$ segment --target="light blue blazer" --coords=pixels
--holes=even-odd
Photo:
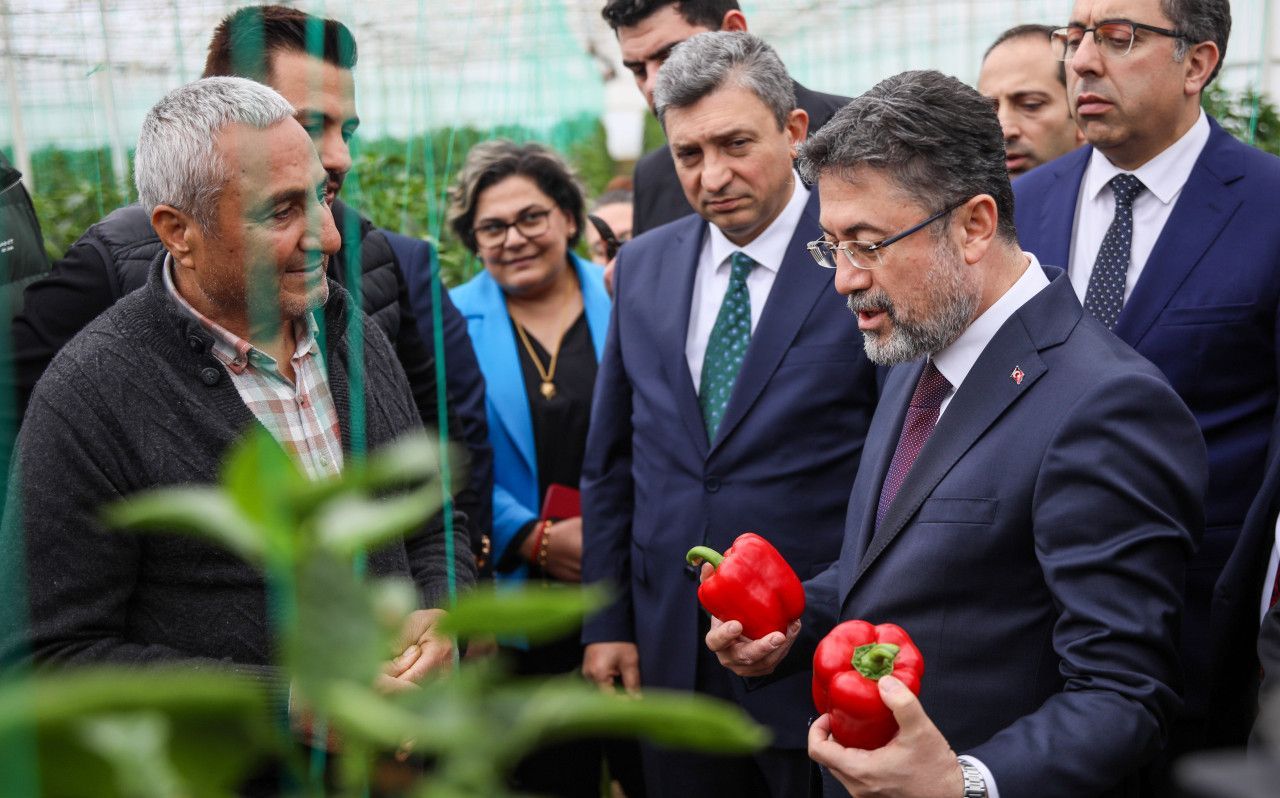
[[[520,528],[539,516],[541,502],[533,426],[516,340],[501,288],[486,270],[449,294],[467,322],[468,330],[486,385],[486,409],[490,439],[494,452],[493,532],[492,537],[494,562],[499,560]],[[611,301],[604,285],[602,267],[569,254],[579,279],[588,324],[597,360],[602,356],[611,310]],[[513,573],[497,575],[501,579],[524,579],[528,570],[523,566]]]

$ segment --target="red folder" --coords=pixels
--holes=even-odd
[[[541,521],[550,520],[554,521],[577,517],[581,515],[580,502],[580,492],[576,488],[554,483],[548,486],[540,516]]]

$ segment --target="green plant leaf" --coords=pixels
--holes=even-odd
[[[160,489],[132,496],[108,506],[103,510],[104,523],[112,527],[134,531],[159,532],[184,532],[208,539],[225,547],[249,562],[261,565],[267,556],[264,533],[224,492],[213,488],[182,487]]]
[[[503,692],[513,690],[506,699],[522,707],[509,726],[509,734],[542,744],[550,741],[602,735],[639,737],[664,746],[715,753],[748,753],[762,748],[770,740],[770,732],[750,718],[740,707],[728,702],[694,693],[649,689],[639,698],[601,691],[582,682],[579,677],[572,676],[545,682],[529,690],[505,687]]]
[[[317,701],[321,700],[329,682],[350,681],[364,685],[371,684],[392,651],[389,634],[376,624],[372,593],[356,576],[350,563],[315,549],[297,569],[297,622],[295,627],[286,631],[286,663],[295,682],[307,697]]]
[[[282,557],[295,547],[296,516],[290,500],[297,486],[309,480],[270,433],[256,424],[227,454],[222,468],[221,481],[227,494],[245,516],[253,520],[266,535],[266,545],[273,558]]]
[[[551,584],[544,584],[521,589],[498,587],[480,587],[462,597],[441,622],[442,633],[465,639],[480,636],[521,636],[532,642],[553,640],[570,632],[581,624],[586,615],[605,606],[609,599],[607,589],[597,585],[585,587]]]
[[[267,714],[266,701],[259,686],[243,678],[207,669],[175,668],[89,669],[11,681],[0,689],[0,747],[21,746],[25,740],[35,744],[41,794],[136,798],[119,790],[116,768],[129,754],[104,755],[103,746],[119,746],[102,736],[110,728],[119,730],[121,718],[149,717],[167,728],[166,754],[170,769],[192,796],[229,796],[253,766],[284,749]],[[106,727],[93,722],[107,717]]]
[[[433,435],[422,429],[403,435],[370,455],[362,469],[349,471],[349,485],[368,491],[378,491],[388,487],[402,486],[436,478],[439,473],[439,447]]]
[[[438,485],[428,484],[411,491],[382,499],[368,499],[354,493],[346,493],[334,498],[317,511],[313,521],[316,542],[327,550],[343,556],[351,556],[359,552],[372,550],[391,540],[417,531],[442,503]]]
[[[169,724],[164,716],[156,712],[145,711],[131,714],[110,714],[89,717],[75,725],[83,744],[111,764],[119,793],[135,798],[169,798],[187,793],[181,778],[168,759],[168,748],[170,733]]]

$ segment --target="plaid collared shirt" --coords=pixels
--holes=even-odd
[[[318,326],[310,312],[295,323],[296,349],[291,359],[296,381],[291,382],[281,374],[274,358],[199,313],[178,293],[172,275],[172,257],[166,256],[163,273],[166,290],[176,303],[213,335],[212,354],[223,364],[246,406],[313,480],[339,474],[344,466],[339,421],[327,379],[327,374],[317,339]]]

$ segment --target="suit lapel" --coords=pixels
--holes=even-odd
[[[902,531],[934,489],[956,463],[1010,406],[1028,391],[1048,369],[1039,355],[1040,349],[1063,341],[1080,317],[1080,309],[1065,273],[1060,271],[1052,283],[1007,320],[984,350],[952,398],[933,433],[923,448],[857,566],[850,583],[850,589]],[[1020,382],[1010,378],[1015,366],[1024,373]],[[1029,328],[1039,327],[1041,340],[1035,340]],[[889,447],[896,447],[897,435],[893,435]],[[877,484],[876,501],[882,477]]]
[[[662,367],[665,372],[676,404],[689,436],[701,456],[705,457],[708,450],[706,429],[685,352],[696,270],[698,265],[705,225],[701,217],[689,217],[678,223],[679,229],[673,232],[658,269],[659,274],[652,283],[654,294],[646,300],[656,303],[655,326]]]
[[[1128,300],[1123,307],[1114,332],[1132,346],[1137,347],[1171,298],[1219,235],[1242,201],[1230,190],[1229,184],[1243,175],[1242,165],[1235,153],[1223,145],[1230,136],[1212,121],[1210,138],[1192,170]]]
[[[834,273],[817,266],[806,252],[805,244],[821,235],[817,220],[818,194],[813,190],[790,241],[737,378],[715,441],[711,448],[715,448],[730,435],[759,397],[783,358],[814,305],[827,292],[834,292],[833,281]]]
[[[1092,147],[1085,146],[1045,167],[1052,170],[1055,178],[1054,190],[1050,191],[1043,204],[1038,222],[1040,227],[1039,234],[1036,238],[1039,248],[1033,252],[1042,264],[1058,266],[1065,270],[1069,264],[1071,239],[1078,196],[1085,170],[1092,152]]]

